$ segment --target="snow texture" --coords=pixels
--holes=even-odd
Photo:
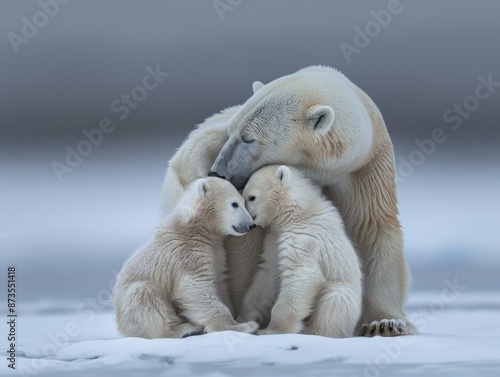
[[[445,283],[440,291],[414,293],[406,308],[421,331],[420,335],[391,338],[357,338],[335,339],[306,335],[278,335],[258,336],[233,332],[221,332],[180,339],[159,339],[121,338],[114,329],[113,314],[109,311],[91,310],[76,303],[37,302],[25,307],[19,318],[19,342],[16,372],[8,370],[5,360],[0,370],[0,375],[93,376],[129,376],[144,375],[187,376],[195,375],[212,376],[236,375],[241,376],[291,376],[298,375],[327,376],[338,375],[371,377],[380,376],[422,375],[431,376],[497,376],[500,371],[500,293],[482,293],[468,292],[466,287],[452,281]],[[1,348],[3,355],[7,349]]]

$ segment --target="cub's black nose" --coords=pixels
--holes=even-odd
[[[226,179],[225,178],[224,176],[221,176],[215,172],[210,171],[208,175],[210,177],[217,177],[222,179]]]
[[[256,228],[257,225],[255,224],[253,224],[249,226],[250,231],[251,230],[255,228]]]

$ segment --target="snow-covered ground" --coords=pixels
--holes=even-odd
[[[360,338],[334,339],[305,335],[283,335],[259,336],[230,332],[216,333],[182,339],[158,339],[120,338],[115,331],[112,312],[82,309],[78,302],[48,302],[40,301],[24,306],[23,313],[19,320],[19,341],[16,371],[9,371],[3,360],[0,375],[95,376],[126,376],[149,375],[181,376],[186,375],[222,376],[227,375],[250,376],[291,376],[295,375],[328,376],[338,375],[367,377],[412,375],[443,376],[498,376],[500,372],[500,293],[487,293],[471,292],[456,282],[446,281],[441,290],[413,293],[406,308],[421,331],[420,335],[394,338]],[[7,333],[4,323],[1,333]]]
[[[497,145],[480,145],[471,152],[444,145],[399,186],[400,207],[406,242],[405,250],[413,276],[407,309],[421,330],[418,336],[385,339],[373,338],[330,339],[303,335],[258,336],[229,333],[210,334],[179,340],[122,339],[116,334],[109,302],[114,275],[128,255],[149,238],[159,218],[160,188],[166,162],[181,139],[147,143],[103,143],[59,183],[51,166],[52,161],[65,159],[65,144],[23,149],[12,145],[0,147],[0,246],[1,254],[0,287],[5,287],[6,264],[17,266],[18,311],[17,326],[17,371],[9,371],[5,356],[0,363],[0,375],[88,376],[141,376],[145,371],[158,375],[258,375],[281,376],[301,375],[392,376],[410,375],[469,376],[499,376],[500,371],[500,235],[498,224],[500,181],[498,166],[500,151]],[[0,290],[0,351],[6,352],[5,291]],[[397,155],[407,156],[404,145],[396,146]]]

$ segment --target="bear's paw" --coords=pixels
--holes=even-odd
[[[392,336],[411,335],[417,333],[410,324],[403,320],[393,319],[383,319],[379,321],[374,321],[368,324],[361,326],[359,333],[360,336],[371,337],[378,335],[388,337]]]

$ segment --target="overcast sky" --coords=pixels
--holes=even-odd
[[[251,94],[251,83],[256,80],[267,82],[312,64],[322,64],[338,68],[370,95],[381,109],[393,138],[425,138],[435,128],[446,124],[442,116],[474,93],[482,78],[500,82],[500,1],[447,0],[438,2],[402,1],[308,1],[221,0],[217,1],[73,1],[56,7],[52,0],[41,0],[45,7],[34,1],[1,1],[0,6],[0,79],[1,143],[63,140],[69,143],[80,140],[82,130],[98,127],[101,118],[110,118],[117,126],[112,138],[168,138],[184,136],[194,125],[213,113],[226,107],[244,102]],[[473,99],[467,105],[475,110],[460,116],[464,121],[454,137],[460,139],[497,140],[499,136],[500,94],[475,103]],[[148,73],[147,66],[169,74],[158,86],[144,93],[138,88],[133,94],[143,102],[133,101],[125,120],[118,117],[124,115],[122,94],[129,95]],[[449,117],[448,126],[455,124]]]

